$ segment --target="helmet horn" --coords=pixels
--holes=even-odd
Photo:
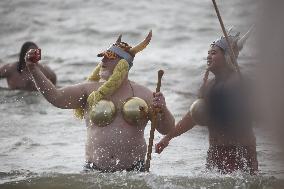
[[[139,44],[129,50],[130,53],[134,55],[146,48],[150,41],[152,37],[152,30],[150,30],[149,34],[147,36],[144,40],[145,41],[143,41]]]
[[[122,35],[121,33],[116,41],[116,43],[120,43],[121,41]]]
[[[237,45],[238,45],[238,49],[241,50],[243,47],[246,41],[250,35],[251,31],[252,33],[253,27],[254,26],[251,26],[247,33],[243,35],[243,37],[238,40]]]

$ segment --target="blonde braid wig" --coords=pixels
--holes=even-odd
[[[95,91],[94,91],[89,95],[87,99],[87,104],[88,102],[90,108],[95,105],[106,96],[112,95],[120,86],[127,74],[129,69],[129,65],[127,61],[123,59],[121,59],[117,64],[115,68],[114,69],[113,73],[107,81]],[[90,81],[97,81],[100,79],[99,74],[99,70],[100,72],[101,65],[99,64],[88,78],[87,80]],[[82,119],[84,118],[84,110],[81,108],[77,108],[74,113],[77,118]]]

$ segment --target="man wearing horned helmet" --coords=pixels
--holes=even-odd
[[[146,143],[144,137],[144,130],[148,121],[151,119],[151,111],[153,107],[161,108],[162,112],[157,129],[160,133],[165,134],[174,126],[174,119],[172,115],[166,107],[165,99],[162,93],[153,93],[148,89],[128,79],[128,73],[133,64],[134,56],[148,45],[152,36],[152,32],[149,33],[145,40],[133,48],[126,43],[121,41],[121,35],[117,40],[110,48],[103,52],[98,54],[98,57],[102,57],[102,61],[97,66],[88,78],[86,82],[75,85],[57,89],[46,78],[38,68],[38,63],[33,63],[29,61],[33,56],[33,49],[26,54],[27,65],[39,90],[47,100],[55,106],[60,108],[71,109],[75,109],[75,115],[80,118],[84,118],[87,126],[87,135],[85,153],[86,163],[85,168],[107,172],[119,171],[124,170],[130,171],[134,170],[139,171],[143,171],[144,167],[144,160],[146,152]]]
[[[196,125],[207,126],[209,131],[209,147],[207,155],[207,168],[212,169],[216,169],[223,173],[230,173],[237,170],[240,170],[254,174],[258,171],[258,164],[256,154],[256,145],[255,138],[252,127],[252,123],[250,102],[247,87],[244,78],[237,73],[234,66],[231,61],[229,55],[229,47],[224,36],[211,43],[208,53],[207,60],[207,68],[203,85],[200,90],[200,98],[193,103],[188,113],[177,124],[156,146],[156,152],[160,154],[168,144],[171,139],[178,136],[191,129]],[[235,35],[229,35],[229,39],[236,58],[238,57],[240,51],[249,35],[250,31],[241,38],[238,33]],[[213,73],[215,77],[211,80],[207,82],[209,72]]]

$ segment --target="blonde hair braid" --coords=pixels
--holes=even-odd
[[[99,81],[100,78],[99,73],[101,68],[101,64],[98,64],[93,71],[89,77],[88,75],[87,81]],[[74,110],[74,113],[75,117],[80,118],[78,119],[83,119],[84,115],[84,111],[83,108],[78,108]]]
[[[127,74],[129,69],[129,65],[127,61],[123,59],[121,59],[117,64],[113,71],[113,73],[107,81],[95,91],[92,92],[89,96],[87,100],[87,102],[91,108],[93,106],[96,104],[106,96],[108,96],[112,94],[118,89],[125,78]],[[96,81],[100,80],[99,73],[100,69],[100,65],[98,65],[93,72],[88,78],[87,80]],[[75,110],[75,116],[81,119],[84,117],[84,110],[81,108]]]
[[[87,79],[87,81],[99,81],[100,78],[99,73],[101,68],[101,64],[102,63],[98,64],[91,74]]]

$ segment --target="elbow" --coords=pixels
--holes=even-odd
[[[54,106],[61,109],[70,109],[66,104],[65,106],[63,102],[62,104],[62,101],[58,99],[54,98],[55,99],[49,99],[48,102],[52,104]]]
[[[175,121],[173,118],[172,120],[166,123],[167,124],[162,124],[162,123],[160,124],[158,129],[157,130],[163,135],[167,135],[175,126]]]
[[[52,84],[55,85],[56,85],[57,81],[56,78],[52,78],[54,79],[51,79]]]
[[[51,98],[46,98],[46,100],[54,106],[58,108],[62,108],[60,104],[58,99],[53,97]]]
[[[57,82],[57,78],[55,74],[52,80],[52,82],[55,86]]]
[[[51,81],[53,85],[56,85],[57,81],[57,79],[56,75],[53,75],[49,80]]]
[[[46,96],[44,95],[47,101],[53,105],[54,106],[58,108],[65,109],[67,109],[67,107],[65,107],[63,101],[64,103],[64,98],[61,93],[56,90],[52,92],[46,95]]]
[[[175,126],[175,120],[173,116],[171,114],[171,120],[170,118],[169,123],[166,131],[167,133],[165,134],[168,134]]]
[[[166,134],[168,134],[171,130],[175,128],[175,119],[173,118],[170,122],[170,123],[166,130]]]
[[[167,128],[159,129],[159,133],[161,133],[163,135],[167,135],[171,130],[171,128],[169,127],[165,127]],[[163,125],[160,126],[163,127]]]

